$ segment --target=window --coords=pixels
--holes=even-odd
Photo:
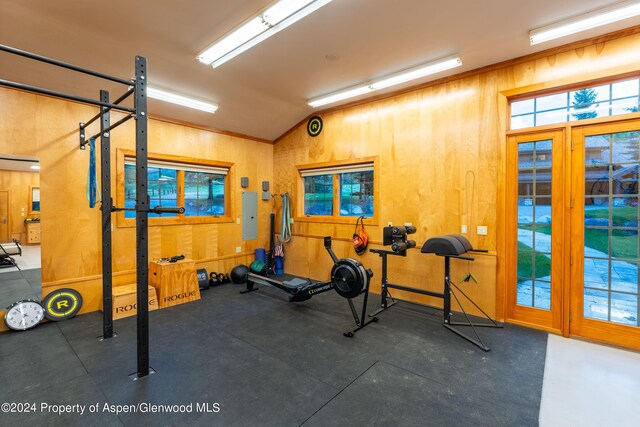
[[[229,174],[232,163],[216,162],[174,156],[150,155],[148,163],[148,194],[150,207],[160,206],[167,207],[184,206],[185,214],[157,214],[149,213],[150,224],[157,224],[205,223],[209,222],[230,221]],[[136,203],[136,170],[133,152],[122,155],[127,150],[119,150],[124,169],[124,181],[118,196],[118,205],[127,208],[134,208]],[[135,212],[127,210],[118,217],[118,225],[134,225]]]
[[[178,172],[177,168],[161,167],[154,167],[153,163],[149,161],[148,174],[148,191],[150,207],[160,206],[167,207],[173,207],[178,206],[177,201],[177,178]],[[134,208],[136,201],[136,176],[135,159],[127,159],[125,162],[125,208]],[[135,211],[125,211],[125,218],[135,218]],[[162,214],[163,217],[177,216],[177,214]],[[149,213],[149,217],[157,217],[161,215]]]
[[[305,215],[324,215],[329,216],[333,215],[333,175],[329,174],[323,174],[325,175],[308,176],[304,177],[305,200],[304,205],[304,211]]]
[[[203,172],[185,171],[185,215],[190,216],[224,216],[225,212],[225,206],[224,202],[225,192],[225,175],[221,174]]]
[[[640,78],[627,80],[570,91],[511,102],[511,129],[520,129],[528,127],[540,126],[594,118],[612,116],[631,113],[639,111],[640,101]]]
[[[374,205],[373,200],[373,170],[357,172],[345,172],[339,174],[340,200],[340,216],[362,216],[369,217],[373,216]]]
[[[370,160],[349,164],[337,163],[320,166],[316,165],[302,166],[298,167],[302,181],[303,196],[301,200],[302,210],[306,218],[321,217],[344,218],[351,222],[353,217],[357,217],[363,215],[367,218],[373,218],[375,213],[375,160]]]

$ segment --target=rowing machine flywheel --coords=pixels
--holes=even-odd
[[[345,258],[337,261],[332,268],[331,277],[336,292],[341,296],[345,298],[354,298],[367,290],[369,281],[373,274],[371,270],[365,269],[363,265],[356,260],[349,258]]]

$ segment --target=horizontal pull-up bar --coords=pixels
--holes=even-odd
[[[107,109],[97,114],[92,118],[85,123],[81,123],[80,126],[81,128],[85,128],[91,124],[96,120],[101,117],[102,114],[107,112],[111,110],[111,108],[107,106]],[[130,87],[128,91],[126,92],[112,103],[117,105],[119,104],[128,97],[132,94],[134,93],[135,89],[134,87]]]
[[[42,56],[4,45],[0,45],[0,51],[4,51],[10,53],[50,64],[65,68],[104,79],[127,85],[131,85],[130,81],[111,76],[101,73],[86,69],[70,64]]]
[[[0,79],[0,86],[10,87],[20,89],[27,91],[61,98],[80,102],[100,106],[109,107],[115,110],[126,112],[135,113],[136,111],[134,108],[124,107],[117,105],[98,101],[91,99],[63,93],[46,89],[40,88]]]
[[[84,146],[88,143],[90,139],[95,138],[99,136],[107,136],[109,135],[104,135],[132,118],[136,116],[132,114],[129,114],[102,131],[85,140],[84,137],[83,127],[87,126],[80,123],[81,133],[80,132],[81,139],[80,148],[82,149],[86,148]]]
[[[182,214],[186,211],[184,207],[169,207],[157,206],[150,209],[143,210],[142,212],[154,213],[156,214],[169,213]],[[112,207],[112,212],[127,211],[137,211],[136,207],[128,208],[116,207]]]

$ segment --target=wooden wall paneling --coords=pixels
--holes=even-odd
[[[0,233],[0,238],[3,242],[6,241],[11,241],[12,231],[11,210],[10,212],[11,207],[10,192],[7,190],[0,190],[0,209],[3,213],[6,212],[6,214],[1,216],[0,217],[3,223],[0,225],[0,229],[2,229],[2,233]]]
[[[496,250],[497,254],[496,267],[496,318],[500,321],[505,320],[506,308],[506,290],[505,261],[506,247],[505,243],[506,231],[506,193],[507,143],[508,139],[502,132],[499,136],[500,143],[497,148],[498,163],[496,213]],[[498,112],[497,117],[499,129],[506,129],[509,118],[507,112],[509,109],[507,98],[502,94],[498,92],[496,108]]]
[[[488,254],[488,255],[473,253],[475,261],[471,262],[456,260],[452,260],[451,278],[454,283],[489,315],[493,317],[496,312],[496,286],[495,288],[496,276],[497,258],[495,254]],[[478,310],[461,295],[458,292],[457,295],[467,312],[476,315],[481,315],[481,312]],[[464,283],[459,282],[470,271],[478,281],[478,284],[472,281]]]
[[[428,206],[436,206],[438,194],[435,190],[438,183],[437,175],[440,171],[434,167],[436,157],[442,154],[445,148],[443,144],[435,140],[434,135],[438,132],[435,128],[437,123],[433,116],[433,106],[431,105],[433,97],[421,92],[415,101],[424,107],[418,109],[419,116],[418,127],[419,132],[415,146],[420,147],[431,145],[431,149],[415,149],[418,163],[414,168],[418,185],[419,203],[419,209],[415,223],[418,231],[410,238],[419,243],[424,242],[431,231],[431,227],[434,222],[431,217],[432,213]],[[398,212],[389,212],[390,220],[393,224],[402,224],[405,220],[399,217],[403,212],[399,210]],[[387,169],[393,170],[393,162],[388,162]],[[385,169],[381,169],[381,176],[385,179]],[[386,226],[386,219],[381,226]],[[430,95],[432,90],[428,90]]]
[[[35,156],[41,159],[40,186],[42,190],[42,255],[43,295],[61,287],[77,288],[83,295],[85,302],[83,312],[99,309],[101,298],[101,272],[100,217],[98,209],[89,209],[85,194],[89,153],[78,149],[77,123],[97,113],[96,108],[10,89],[0,89],[0,104],[8,106],[0,116],[0,153]],[[273,181],[271,162],[273,157],[273,145],[189,128],[184,126],[149,120],[149,150],[174,155],[185,155],[204,159],[225,161],[240,165],[256,185],[263,180]],[[247,252],[255,250],[255,242],[242,242],[240,238],[240,226],[234,223],[223,224],[188,225],[149,227],[150,258],[183,253],[204,262],[230,266],[236,264],[235,257],[244,262],[248,261]],[[114,284],[126,284],[135,282],[135,228],[114,227],[113,239]],[[134,149],[133,123],[129,122],[112,133],[113,155],[112,161],[115,165],[117,148]],[[234,216],[239,212],[240,188],[234,174],[230,197],[233,203]],[[268,217],[259,222],[260,244],[268,243]],[[112,174],[114,195],[118,195],[116,174]],[[242,250],[239,255],[235,250],[238,245]],[[223,261],[214,261],[223,256]]]
[[[285,253],[285,272],[303,277],[309,277],[310,262],[308,247],[308,240],[313,240],[311,239],[299,238],[293,237],[290,242],[291,243],[286,244]],[[314,263],[321,260],[313,260]]]
[[[504,145],[506,128],[501,126],[498,104],[498,77],[497,72],[478,76],[478,88],[484,88],[478,98],[478,108],[480,113],[476,122],[477,138],[475,157],[471,160],[475,174],[474,202],[474,210],[477,214],[476,223],[472,225],[472,233],[476,234],[476,225],[488,225],[488,234],[484,236],[476,236],[475,247],[486,249],[492,251],[496,251],[496,240],[497,232],[496,211],[499,180],[499,171],[502,166],[500,160],[499,151]]]
[[[320,112],[325,124],[325,131],[313,140],[306,135],[304,123],[281,138],[274,146],[275,184],[277,188],[296,188],[297,176],[284,166],[324,161],[339,161],[355,156],[379,156],[381,180],[380,225],[367,228],[372,239],[380,239],[382,227],[388,222],[413,222],[418,228],[415,238],[420,245],[430,236],[459,232],[460,224],[467,223],[469,240],[475,247],[488,249],[495,255],[477,263],[483,277],[483,286],[490,286],[477,295],[486,304],[488,313],[502,318],[504,314],[505,253],[504,240],[505,216],[504,195],[506,133],[509,127],[507,96],[515,96],[530,90],[537,90],[595,79],[637,72],[637,63],[640,58],[640,34],[632,32],[615,39],[608,38],[573,49],[555,49],[547,55],[541,55],[496,67],[491,67],[393,95]],[[440,263],[411,255],[407,259],[390,261],[389,272],[393,281],[418,282],[424,277],[431,287],[433,275],[439,276]],[[286,246],[301,247],[297,240],[312,240],[324,233],[340,239],[351,235],[349,227],[324,224],[296,224],[292,243]],[[466,172],[475,174],[475,192],[472,204],[464,200],[472,189]],[[488,227],[488,236],[478,236],[475,229],[480,224]],[[304,255],[296,254],[297,264],[304,262]],[[421,297],[408,294],[407,298],[420,302]],[[305,272],[305,266],[295,265],[295,271]],[[309,257],[307,264],[318,262]]]
[[[9,233],[9,240],[16,239],[26,244],[26,232],[24,223],[24,219],[32,217],[39,217],[39,213],[29,214],[31,210],[29,204],[31,187],[39,187],[39,173],[4,170],[0,170],[0,190],[9,192],[8,219]]]
[[[213,245],[213,229],[209,227],[198,225],[192,226],[191,240],[190,244],[192,249],[192,255],[193,259],[201,259],[212,258],[218,255],[212,250],[210,254],[208,251],[209,245]],[[215,236],[217,240],[217,232]]]
[[[415,166],[421,167],[427,170],[426,187],[422,187],[423,183],[415,183],[414,191],[425,191],[426,200],[421,217],[421,226],[428,227],[424,234],[419,234],[416,238],[423,242],[430,236],[441,234],[447,202],[447,171],[451,170],[449,165],[453,154],[449,152],[448,129],[444,124],[449,116],[455,108],[445,101],[446,97],[446,87],[434,87],[429,90],[427,94],[434,104],[428,102],[425,108],[431,117],[429,137],[420,146],[424,164]]]
[[[503,101],[496,101],[499,92],[517,94],[526,91],[635,72],[640,54],[640,34],[631,33],[627,36],[569,50],[556,50],[550,54],[496,68],[490,68],[372,102],[321,113],[326,128],[318,138],[309,138],[303,124],[269,149],[259,142],[150,120],[150,147],[170,153],[214,158],[238,164],[234,181],[234,208],[239,210],[239,178],[245,172],[256,184],[264,179],[272,180],[277,191],[290,191],[295,198],[295,165],[319,161],[343,160],[352,156],[379,155],[381,175],[381,223],[412,217],[420,228],[416,240],[423,242],[427,237],[458,229],[462,219],[461,201],[466,170],[476,172],[477,194],[469,237],[474,245],[494,250],[499,247],[496,229],[501,226],[497,193],[500,186],[500,154],[504,144],[504,131],[508,128]],[[0,117],[0,151],[9,154],[32,155],[41,158],[43,281],[48,283],[100,274],[99,255],[99,215],[86,207],[85,184],[88,154],[77,149],[77,123],[97,113],[95,108],[2,88],[0,102],[8,106]],[[246,253],[268,242],[268,208],[260,205],[260,241],[241,242],[238,224],[205,225],[218,233],[218,256],[233,254],[237,245]],[[114,233],[114,265],[119,269],[132,269],[136,238],[129,230],[117,229]],[[350,237],[350,226],[294,223],[294,232],[321,236],[327,232]],[[133,148],[132,123],[114,132],[112,140],[117,147]],[[396,195],[397,176],[406,176],[399,166],[415,170],[405,196]],[[422,276],[426,264],[430,270],[441,267],[417,260],[408,262],[409,279]],[[296,259],[295,269],[304,272],[317,260],[288,251],[287,256]],[[258,169],[255,152],[260,152],[260,162],[274,160],[270,177],[268,169]],[[305,253],[308,237],[295,237],[291,244]],[[481,238],[475,235],[474,225],[488,225],[489,235]],[[416,155],[410,160],[397,151],[408,144]],[[499,250],[496,266],[502,276],[505,263]],[[380,235],[383,224],[370,230],[372,236]],[[215,252],[214,247],[206,245],[206,254]],[[464,95],[467,90],[476,91],[467,99]],[[384,186],[387,179],[392,185]]]
[[[37,112],[36,105],[37,95],[11,90],[5,90],[2,94],[2,106],[16,105],[18,103],[31,108],[3,108],[0,117],[0,144],[3,154],[16,154],[11,151],[16,149],[11,141],[21,141],[29,155],[33,155],[38,141],[34,141],[36,133],[36,118]],[[35,144],[27,144],[24,142],[35,142]]]
[[[310,263],[308,277],[318,280],[329,280],[331,267],[332,263],[329,256],[324,248],[323,241],[322,239],[307,239],[308,259],[317,261]],[[337,254],[343,252],[339,241],[332,245]],[[340,258],[340,254],[336,256]]]
[[[149,260],[154,260],[163,257],[163,248],[162,227],[148,227],[148,254]],[[115,251],[122,253],[126,247],[128,252],[129,252],[132,247],[135,252],[135,240],[135,229],[128,229],[120,228],[118,234],[119,237],[123,235],[125,231],[134,231],[127,233],[127,240],[120,239],[112,245]],[[130,269],[135,269],[135,263],[131,263],[130,253],[127,253],[126,256]]]

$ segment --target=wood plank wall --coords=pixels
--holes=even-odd
[[[23,221],[27,218],[39,217],[38,213],[30,214],[31,208],[29,205],[31,188],[39,186],[39,173],[35,172],[27,172],[8,170],[0,170],[0,191],[9,191],[9,222],[10,226],[9,235],[9,239],[16,239],[25,245],[26,241],[26,229]]]
[[[640,60],[640,36],[634,31],[629,35],[604,39],[572,49],[555,49],[545,55],[499,67],[494,67],[382,99],[321,113],[325,129],[318,138],[310,138],[303,123],[273,146],[249,139],[153,120],[149,123],[149,151],[232,162],[237,166],[235,177],[249,176],[251,191],[258,191],[261,180],[274,181],[273,192],[289,192],[296,197],[297,177],[295,165],[376,156],[380,157],[380,223],[367,227],[372,240],[381,241],[382,227],[388,222],[399,223],[410,222],[419,227],[415,238],[420,246],[430,236],[458,232],[461,224],[467,224],[472,245],[491,251],[472,264],[454,261],[452,277],[456,281],[471,270],[481,283],[467,290],[488,313],[502,317],[504,262],[504,155],[508,125],[506,92],[511,95],[637,71]],[[86,297],[83,312],[97,310],[100,304],[100,213],[89,208],[84,194],[89,153],[78,149],[77,123],[97,114],[95,108],[0,87],[0,153],[33,156],[41,158],[42,242],[44,295],[60,287],[75,287]],[[239,224],[211,224],[152,227],[150,231],[150,258],[183,253],[210,271],[226,271],[239,262],[249,263],[255,248],[268,245],[268,217],[272,204],[259,201],[259,241],[242,242]],[[333,235],[338,256],[356,256],[348,243],[354,228],[350,225],[295,222],[293,226],[294,238],[287,246],[285,267],[287,272],[327,280],[331,263],[323,248],[322,236]],[[392,282],[437,290],[442,288],[443,259],[413,251],[406,259],[390,259],[389,275]],[[135,252],[135,230],[130,228],[114,229],[114,283],[125,284],[134,282]],[[129,122],[111,134],[114,148],[134,149],[133,123]],[[370,252],[361,259],[366,266],[374,269],[373,292],[379,291],[380,260]],[[440,300],[397,292],[397,297],[439,306]],[[241,189],[238,182],[233,183],[235,217],[240,217]],[[488,226],[488,236],[478,236],[475,231],[478,225]],[[112,114],[113,122],[120,116]]]
[[[0,117],[0,153],[33,156],[40,158],[43,296],[60,287],[70,287],[79,290],[84,298],[83,312],[99,310],[101,302],[101,249],[100,212],[98,208],[90,209],[86,197],[86,186],[89,152],[78,149],[78,122],[87,120],[97,113],[96,108],[14,90],[0,88],[0,103],[3,107]],[[234,217],[241,218],[241,196],[240,177],[249,177],[250,187],[246,190],[259,192],[262,180],[272,181],[273,145],[249,139],[202,130],[156,120],[149,120],[149,152],[231,162],[234,163],[236,182],[231,183]],[[259,241],[241,241],[241,225],[234,223],[160,226],[149,229],[149,259],[182,254],[196,260],[198,268],[206,267],[208,271],[229,272],[237,263],[249,263],[252,259],[255,248],[268,246],[268,215],[271,211],[271,203],[259,201]],[[113,241],[114,285],[135,284],[135,228],[114,228]],[[132,120],[112,132],[112,192],[116,192],[116,148],[135,149],[134,124]],[[89,131],[91,135],[99,130],[97,123]],[[122,116],[112,113],[112,123]]]
[[[457,282],[470,271],[479,279],[479,285],[465,285],[464,289],[491,315],[503,318],[504,272],[504,192],[506,132],[508,128],[508,103],[505,93],[513,94],[562,86],[625,73],[637,73],[640,59],[640,35],[633,33],[571,49],[561,48],[552,50],[546,55],[489,68],[385,98],[319,113],[325,122],[321,136],[312,139],[306,134],[306,121],[279,140],[274,149],[274,180],[276,192],[290,192],[296,201],[298,175],[294,165],[378,156],[381,172],[379,225],[366,227],[371,239],[382,241],[382,227],[389,222],[396,224],[410,222],[419,227],[415,239],[420,245],[432,236],[459,232],[462,224],[468,225],[468,237],[474,247],[488,249],[490,254],[477,256],[477,262],[452,261],[452,279]],[[328,278],[331,262],[323,252],[321,236],[330,235],[341,240],[334,245],[339,256],[357,257],[346,241],[353,233],[353,225],[305,223],[297,220],[292,227],[293,239],[287,246],[285,269],[288,273],[324,279]],[[390,282],[438,291],[442,290],[443,260],[414,250],[406,259],[392,257],[389,263]],[[380,258],[368,253],[360,259],[375,272],[372,291],[380,292]],[[441,306],[441,300],[394,291],[394,297]],[[475,228],[480,225],[488,226],[488,236],[478,236]],[[293,216],[300,214],[301,206],[293,206]]]

